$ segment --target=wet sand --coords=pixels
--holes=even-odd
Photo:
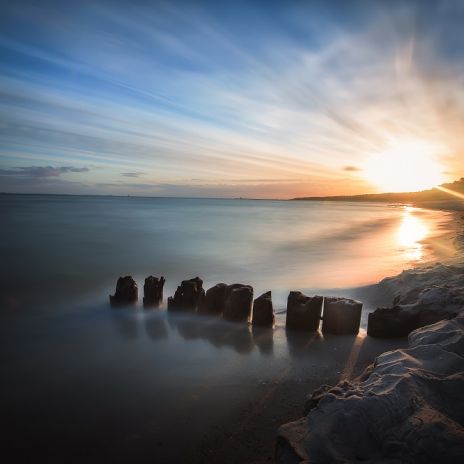
[[[202,463],[235,463],[239,462],[256,463],[268,463],[274,461],[274,451],[277,429],[282,424],[299,419],[302,415],[302,410],[306,395],[324,384],[335,385],[341,378],[355,378],[382,352],[406,346],[406,340],[376,340],[371,338],[341,337],[333,337],[325,344],[313,347],[321,358],[321,363],[316,372],[309,366],[301,366],[290,374],[291,367],[283,371],[281,376],[273,381],[255,385],[250,385],[247,391],[248,399],[241,404],[236,413],[205,436],[198,447],[194,449],[189,462]],[[304,342],[297,335],[293,342],[297,345]],[[297,347],[298,355],[304,357],[305,350]]]
[[[35,318],[21,324],[22,338],[8,324],[1,329],[2,340],[10,349],[2,353],[4,377],[2,389],[5,402],[1,412],[9,428],[3,437],[5,451],[16,455],[18,463],[45,458],[49,462],[192,462],[267,462],[272,459],[277,427],[300,416],[305,395],[324,383],[334,384],[342,377],[352,377],[358,374],[380,353],[402,345],[401,341],[390,342],[371,339],[362,332],[358,337],[291,334],[284,331],[284,314],[278,314],[276,329],[257,331],[247,327],[193,314],[170,314],[163,310],[157,311],[130,310],[110,311],[105,307],[77,311],[73,317]]]

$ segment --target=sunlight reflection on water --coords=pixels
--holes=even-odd
[[[429,233],[429,228],[423,219],[414,214],[415,209],[410,207],[405,207],[404,210],[402,220],[399,227],[397,237],[398,243],[404,252],[405,259],[417,261],[423,258],[423,245],[421,242]]]

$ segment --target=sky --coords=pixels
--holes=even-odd
[[[354,194],[399,189],[413,190],[463,177],[464,165],[464,1],[249,1],[245,2],[139,1],[0,1],[0,192],[162,196],[284,198],[312,195]]]

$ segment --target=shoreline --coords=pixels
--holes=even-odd
[[[456,218],[453,239],[456,249],[455,256],[443,262],[426,263],[382,280],[379,285],[391,291],[403,311],[407,312],[418,308],[418,312],[433,311],[440,320],[429,325],[425,324],[408,334],[408,348],[384,352],[356,380],[344,379],[336,384],[324,385],[308,394],[303,418],[284,424],[279,428],[276,451],[276,463],[281,464],[307,462],[321,462],[362,460],[368,462],[458,462],[464,454],[464,283],[461,279],[464,275],[464,217],[459,214]]]
[[[299,421],[303,410],[305,397],[318,389],[325,383],[336,385],[338,381],[356,382],[368,369],[372,362],[380,356],[393,350],[407,348],[407,338],[387,340],[365,337],[364,340],[384,347],[379,352],[372,348],[364,353],[365,359],[357,366],[350,365],[350,369],[341,372],[341,377],[331,382],[324,382],[322,378],[304,379],[300,382],[282,379],[278,379],[272,389],[258,388],[253,401],[246,405],[226,424],[222,426],[222,430],[211,434],[203,439],[197,450],[192,454],[196,457],[191,462],[211,463],[218,462],[231,463],[239,461],[261,464],[267,462],[274,462],[274,450],[279,426],[294,421]],[[374,301],[380,290],[394,296],[394,289],[385,285],[385,280],[398,278],[425,269],[424,273],[431,272],[439,266],[464,265],[464,217],[458,212],[451,212],[452,217],[448,223],[454,226],[447,233],[437,235],[441,242],[455,243],[455,255],[445,260],[435,259],[431,262],[422,263],[407,270],[396,276],[386,278],[376,284],[351,290],[358,293],[360,299],[363,291],[371,291]],[[280,456],[278,462],[300,462],[293,457],[286,460]]]

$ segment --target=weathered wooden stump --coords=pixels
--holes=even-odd
[[[322,330],[324,332],[340,335],[345,334],[357,334],[359,330],[362,308],[363,304],[356,300],[346,298],[334,297],[326,297],[324,300],[324,306]]]
[[[115,294],[109,296],[111,305],[116,306],[131,305],[137,303],[138,297],[138,289],[137,284],[134,279],[130,276],[123,277],[119,277],[117,281]]]
[[[158,307],[163,299],[163,291],[165,280],[162,275],[159,279],[151,275],[145,279],[144,288],[144,294],[143,301],[144,307]]]
[[[222,314],[224,308],[226,296],[227,284],[223,283],[219,283],[207,290],[203,298],[199,301],[198,308],[198,312],[202,314],[214,314],[218,315]]]
[[[254,300],[253,307],[253,313],[252,322],[253,326],[273,327],[274,321],[274,314],[272,300],[272,295],[270,290],[260,296]]]
[[[286,328],[291,330],[310,331],[318,331],[321,316],[323,301],[323,296],[317,296],[309,297],[298,291],[290,291],[287,302]]]
[[[226,299],[223,314],[223,319],[236,322],[244,322],[249,320],[252,311],[253,297],[253,289],[250,285],[234,284],[227,287],[226,292]]]
[[[204,297],[204,290],[202,286],[203,280],[197,277],[191,279],[182,281],[180,286],[178,286],[174,296],[168,298],[168,310],[187,310],[196,311],[199,301]]]

